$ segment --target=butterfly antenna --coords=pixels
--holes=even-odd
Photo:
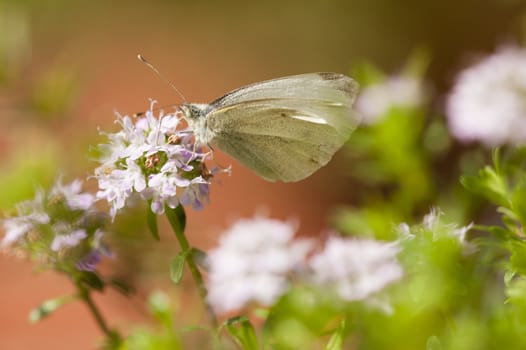
[[[166,83],[172,88],[176,91],[177,94],[182,98],[183,102],[187,103],[187,101],[183,94],[180,92],[174,84],[160,73],[157,68],[156,68],[140,54],[138,54],[138,59],[146,65],[151,69]]]

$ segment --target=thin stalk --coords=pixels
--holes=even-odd
[[[218,325],[216,315],[207,301],[207,290],[202,276],[197,265],[194,260],[194,256],[192,250],[184,232],[184,223],[181,219],[184,221],[184,210],[181,214],[183,217],[177,217],[175,210],[182,210],[182,208],[171,209],[167,208],[166,213],[169,222],[173,230],[183,252],[189,252],[188,257],[186,261],[192,276],[197,286],[200,297],[206,309],[209,320],[215,329]]]
[[[92,298],[88,289],[77,284],[77,288],[79,292],[79,297],[85,302],[93,316],[97,324],[106,336],[110,339],[114,337],[114,335],[107,325],[102,315],[95,304]]]

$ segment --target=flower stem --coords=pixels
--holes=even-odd
[[[115,335],[113,333],[109,328],[93,300],[88,289],[78,284],[77,283],[77,288],[79,292],[79,297],[85,302],[93,316],[96,322],[99,327],[108,338],[109,339],[114,338]]]
[[[184,232],[186,218],[183,207],[180,205],[174,209],[167,207],[165,212],[168,219],[183,252],[188,252],[186,261],[193,278],[197,286],[200,297],[206,309],[210,321],[213,327],[217,328],[218,325],[216,315],[207,301],[207,291],[202,276],[194,259],[194,255]]]

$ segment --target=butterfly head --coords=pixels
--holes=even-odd
[[[213,137],[212,133],[208,130],[206,117],[210,106],[208,104],[186,103],[179,107],[182,113],[184,118],[192,130],[194,134],[196,143],[200,145],[208,145]]]

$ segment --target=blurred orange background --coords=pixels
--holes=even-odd
[[[311,1],[220,2],[162,1],[139,2],[121,1],[3,1],[0,6],[0,183],[4,189],[0,199],[1,209],[7,209],[15,202],[29,197],[36,186],[49,184],[57,174],[63,174],[66,181],[89,175],[97,165],[89,157],[89,147],[105,141],[96,130],[115,131],[114,110],[123,114],[143,111],[149,107],[149,97],[157,100],[161,106],[181,102],[177,94],[136,58],[140,52],[180,89],[189,101],[206,102],[242,85],[279,76],[316,71],[349,72],[354,62],[366,60],[377,64],[388,72],[396,72],[414,48],[425,47],[433,57],[428,76],[441,96],[453,81],[456,71],[479,55],[505,43],[518,41],[526,26],[526,18],[518,16],[524,2],[510,0],[418,1],[362,0],[317,2]],[[211,188],[211,201],[202,212],[188,211],[188,236],[192,244],[205,250],[217,242],[218,233],[236,218],[251,216],[260,210],[273,217],[298,219],[301,235],[317,235],[328,229],[331,211],[339,205],[353,204],[353,187],[346,173],[346,152],[340,152],[330,164],[311,177],[299,183],[287,184],[266,182],[218,151],[215,160],[222,165],[232,164],[232,176],[220,175]],[[73,292],[65,277],[47,273],[34,273],[32,264],[1,255],[0,260],[0,306],[0,349],[93,349],[102,337],[84,305],[69,304],[38,325],[30,325],[26,319],[29,311],[47,299]],[[143,308],[144,294],[159,285],[177,294],[178,287],[168,284],[167,261],[179,250],[167,229],[160,243],[155,242],[144,228],[145,219],[141,210],[133,226],[126,226],[141,243],[129,248],[123,240],[115,239],[117,259],[106,266],[130,277],[136,265],[142,274],[132,277],[139,294],[132,302],[112,291],[95,299],[112,325],[123,329],[148,319]],[[89,180],[88,188],[95,191],[95,181]],[[198,323],[201,315],[192,316]]]

